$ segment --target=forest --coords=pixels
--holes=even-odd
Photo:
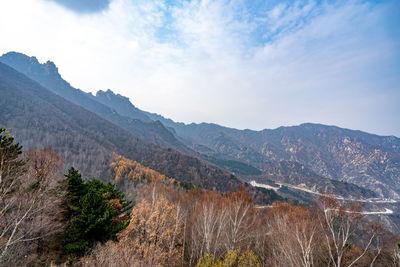
[[[80,172],[72,167],[65,173],[63,158],[50,148],[23,152],[22,148],[8,131],[2,127],[0,134],[0,266],[336,266],[400,266],[400,238],[385,230],[383,226],[362,213],[362,207],[357,203],[342,202],[325,192],[307,206],[285,201],[276,201],[270,205],[261,205],[255,201],[249,189],[245,187],[229,192],[222,193],[196,186],[162,174],[135,161],[114,153],[112,162],[109,167],[115,179],[107,183],[83,177]],[[121,184],[130,184],[125,195],[118,189]]]

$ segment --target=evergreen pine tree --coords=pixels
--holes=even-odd
[[[13,178],[12,177],[17,175],[23,171],[23,167],[25,163],[23,160],[19,159],[19,156],[22,152],[22,146],[19,145],[19,143],[14,143],[14,137],[4,128],[0,128],[0,184],[2,189],[6,189],[12,182]]]
[[[129,222],[129,217],[123,213],[129,208],[130,203],[124,200],[124,195],[111,183],[105,184],[98,180],[94,179],[85,183],[77,170],[71,168],[63,183],[66,191],[64,198],[63,205],[65,212],[64,217],[67,222],[67,227],[64,246],[67,253],[78,255],[82,255],[97,242],[104,242],[117,239],[117,233],[125,228]]]
[[[75,168],[71,167],[68,172],[69,173],[65,175],[66,179],[61,182],[64,188],[65,193],[62,204],[64,211],[64,216],[65,220],[69,221],[72,217],[77,215],[80,211],[80,206],[79,202],[81,197],[85,195],[87,191],[86,186],[82,178],[80,173]]]

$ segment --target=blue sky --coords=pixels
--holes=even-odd
[[[88,92],[109,89],[129,97],[136,106],[184,122],[212,122],[236,128],[262,129],[311,122],[333,125],[385,135],[400,135],[400,1],[303,1],[219,0],[173,1],[151,0],[73,0],[5,0],[0,2],[0,52],[17,51],[36,56],[41,61],[51,60],[56,63],[63,77],[74,86]]]

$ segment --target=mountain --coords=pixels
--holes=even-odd
[[[149,118],[160,120],[168,127],[173,127],[177,135],[186,140],[186,144],[195,149],[199,145],[208,149],[208,154],[227,157],[251,164],[267,173],[270,162],[290,161],[299,163],[310,169],[317,175],[337,181],[346,181],[372,190],[382,196],[400,198],[400,139],[393,136],[380,136],[363,132],[340,128],[339,127],[308,123],[297,126],[287,127],[281,127],[272,130],[266,129],[261,131],[239,130],[225,127],[214,124],[190,124],[176,123],[171,120],[163,118],[159,115],[148,113]]]
[[[94,113],[79,106],[52,92],[33,80],[0,62],[0,127],[7,127],[16,136],[16,140],[22,144],[25,149],[33,148],[52,147],[64,157],[67,167],[72,165],[81,170],[86,177],[96,177],[106,180],[112,179],[109,166],[111,162],[113,152],[117,153],[168,176],[186,182],[202,186],[208,189],[216,189],[223,192],[238,188],[243,184],[230,174],[198,158],[186,155],[174,150],[161,147],[147,142]]]
[[[109,89],[106,91],[99,90],[93,98],[97,101],[107,106],[112,107],[120,114],[131,118],[138,119],[144,122],[152,122],[153,120],[148,117],[144,112],[134,106],[128,98],[123,96],[119,94],[115,94]]]
[[[100,98],[102,102],[115,110],[128,116],[132,113],[134,117],[136,114],[141,113],[158,122],[162,121],[177,137],[180,141],[199,153],[203,158],[232,173],[238,176],[244,180],[254,179],[261,182],[266,179],[288,183],[296,184],[304,184],[317,190],[324,189],[348,197],[363,196],[370,197],[375,196],[372,192],[345,181],[338,181],[315,172],[304,164],[297,161],[291,161],[283,156],[284,153],[277,148],[273,150],[275,154],[282,155],[280,159],[275,158],[271,159],[267,158],[261,151],[257,151],[257,143],[262,147],[262,142],[252,143],[251,146],[246,143],[238,141],[237,138],[241,138],[244,133],[251,135],[245,140],[258,141],[256,136],[253,136],[256,132],[248,130],[244,131],[224,127],[214,124],[194,124],[186,125],[182,123],[177,123],[158,115],[144,112],[137,108],[126,98],[116,94],[110,90],[105,91],[98,91],[96,95],[96,99]],[[291,168],[288,166],[295,166],[298,168]],[[254,176],[255,172],[259,175]]]
[[[296,185],[303,184],[316,190],[326,189],[332,192],[348,197],[370,197],[375,195],[372,191],[361,188],[362,183],[352,184],[350,180],[342,179],[321,170],[318,165],[314,165],[304,153],[294,157],[280,140],[285,140],[285,136],[278,133],[274,130],[256,131],[246,130],[242,131],[213,124],[190,124],[176,123],[159,115],[143,111],[135,107],[128,98],[114,93],[110,90],[100,91],[95,95],[89,94],[74,88],[61,77],[55,64],[51,60],[41,65],[35,57],[31,57],[15,52],[11,52],[0,57],[0,61],[14,68],[49,90],[71,102],[97,114],[102,118],[118,126],[143,141],[175,152],[179,152],[201,161],[208,166],[218,166],[217,170],[223,173],[230,173],[245,181],[255,180],[259,182],[275,181]],[[155,168],[162,173],[174,177],[184,174],[178,171],[161,171]],[[383,195],[395,195],[384,187],[382,191],[376,191],[374,186],[373,190]],[[314,145],[315,150],[305,149],[313,153],[318,153],[318,145]],[[149,167],[159,164],[153,161]],[[200,181],[195,179],[195,183],[199,185]],[[221,183],[218,188],[224,188]],[[313,141],[316,137],[310,137]]]
[[[177,123],[150,113],[149,117],[162,121],[168,127],[173,127],[177,135],[186,140],[186,144],[195,148],[199,145],[208,149],[208,154],[227,157],[251,164],[264,171],[268,171],[268,164],[272,162],[287,161],[297,162],[314,171],[317,175],[334,180],[350,182],[372,190],[383,196],[399,198],[400,190],[400,139],[393,136],[379,136],[359,131],[344,129],[334,126],[330,126],[309,123],[291,127],[282,127],[272,130],[266,129],[261,131],[243,130],[232,129],[214,124],[188,124]]]
[[[67,100],[97,114],[102,117],[148,142],[167,148],[171,148],[190,155],[196,154],[194,152],[179,141],[164,125],[159,122],[151,120],[142,112],[124,107],[120,108],[121,113],[103,103],[114,100],[108,99],[106,95],[99,93],[97,97],[72,87],[70,84],[61,77],[55,64],[51,61],[41,64],[36,57],[29,57],[23,54],[14,52],[9,52],[0,57],[0,61],[22,73],[51,91],[63,97]],[[125,104],[130,101],[121,97],[115,96],[119,102]]]
[[[233,161],[243,163],[262,171],[261,178],[269,177],[274,180],[290,182],[296,184],[302,179],[305,184],[315,183],[319,188],[326,188],[329,179],[338,182],[352,183],[372,190],[382,197],[400,198],[400,139],[393,136],[382,136],[331,126],[307,123],[298,126],[286,127],[280,127],[276,129],[266,129],[261,131],[239,130],[208,123],[194,124],[177,123],[158,114],[144,112],[146,116],[154,121],[160,121],[177,136],[180,141],[192,149],[204,155],[211,161],[222,167],[227,164],[218,164],[224,161]],[[122,104],[115,102],[109,106],[116,108]],[[288,168],[295,165],[303,166],[300,168]],[[107,95],[114,95],[111,91]],[[287,173],[283,177],[281,173]],[[305,168],[309,172],[304,172]],[[289,178],[295,176],[299,178]]]
[[[383,168],[379,171],[386,177],[386,184],[379,181],[380,176],[376,175],[376,170],[371,171],[376,179],[367,178],[368,173],[358,169],[363,167],[370,171],[374,164],[365,159],[371,159],[371,153],[375,153],[371,145],[395,152],[391,157],[394,161],[391,166],[396,166],[396,151],[392,149],[398,147],[398,138],[392,137],[383,137],[329,126],[313,124],[305,124],[295,127],[283,127],[273,130],[254,131],[250,130],[239,130],[208,123],[194,124],[177,123],[154,113],[143,112],[154,121],[161,121],[168,129],[172,128],[178,139],[196,151],[204,155],[206,159],[225,169],[234,173],[243,179],[249,181],[254,179],[260,182],[267,180],[279,181],[296,185],[303,184],[316,190],[325,189],[340,194],[357,196],[365,194],[364,187],[376,192],[379,196],[398,197],[398,191],[392,190],[391,185],[398,182],[399,170],[388,171]],[[351,156],[343,153],[339,147],[339,140],[348,135],[361,140],[369,149],[363,149],[358,157],[361,161],[357,163],[352,162]],[[249,170],[251,168],[260,171],[260,175],[243,175],[243,169]],[[121,104],[114,102],[111,107],[116,108]],[[314,132],[307,130],[310,126],[314,127]],[[232,165],[239,166],[243,164],[240,168],[232,168]],[[112,91],[107,93],[113,95]]]
[[[280,134],[273,130],[265,130],[260,132],[248,130],[239,130],[206,123],[198,124],[193,123],[188,125],[181,123],[176,123],[159,115],[147,112],[143,112],[150,118],[156,121],[161,121],[169,129],[175,133],[178,139],[194,150],[203,155],[204,158],[224,169],[233,173],[243,179],[249,181],[253,179],[260,182],[267,180],[271,180],[294,184],[304,184],[316,190],[325,189],[346,196],[374,196],[370,191],[354,185],[360,185],[358,181],[354,184],[349,180],[328,176],[313,165],[309,165],[308,158],[301,159],[290,157],[287,151],[291,148],[286,148],[279,144],[279,140],[284,139],[284,134]],[[116,101],[106,103],[111,107],[117,110],[122,106],[127,104]],[[396,193],[388,193],[385,189],[381,191],[377,191],[378,194],[394,196]],[[109,98],[113,98],[116,95],[109,89],[106,93]],[[377,140],[374,142],[378,143],[381,141]],[[254,172],[259,174],[254,176]],[[101,95],[105,93],[100,91]],[[375,190],[375,187],[369,189]],[[132,109],[135,107],[131,104]]]

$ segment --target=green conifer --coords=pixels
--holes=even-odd
[[[63,203],[63,207],[66,211],[64,217],[67,222],[67,228],[64,243],[64,247],[67,253],[78,255],[82,255],[97,242],[104,242],[117,239],[117,233],[125,228],[129,222],[129,217],[123,213],[129,208],[130,203],[124,200],[124,195],[111,183],[105,184],[98,180],[93,179],[85,183],[77,170],[71,167],[63,183],[66,191]]]

